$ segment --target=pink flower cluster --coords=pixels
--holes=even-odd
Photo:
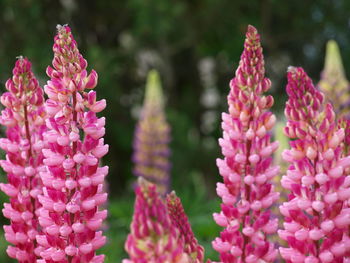
[[[91,90],[97,85],[97,73],[93,70],[89,75],[86,69],[87,63],[80,53],[68,26],[57,26],[58,31],[53,48],[54,53],[53,66],[46,69],[50,79],[44,89],[48,98],[45,103],[44,93],[31,71],[31,64],[27,59],[19,58],[13,71],[13,78],[7,81],[6,86],[8,91],[1,96],[1,102],[5,107],[0,116],[0,123],[7,127],[6,138],[0,139],[0,147],[6,151],[6,160],[0,161],[1,166],[7,174],[8,184],[0,184],[0,189],[10,197],[10,203],[4,205],[3,214],[10,219],[10,225],[4,227],[6,239],[15,246],[8,246],[7,252],[9,256],[23,263],[104,263],[104,255],[96,255],[96,250],[105,245],[106,239],[100,230],[103,221],[107,216],[107,210],[98,209],[108,199],[103,187],[104,179],[108,172],[108,167],[99,165],[101,159],[108,151],[108,145],[104,144],[105,118],[99,118],[95,115],[106,107],[106,100],[97,101],[96,92]]]
[[[185,241],[181,236],[179,229],[173,224],[168,212],[167,208],[154,184],[149,183],[140,177],[136,190],[136,199],[134,209],[134,214],[131,226],[131,233],[129,234],[125,244],[125,248],[131,259],[124,259],[122,263],[160,263],[164,262],[181,263],[190,263],[190,257],[184,250],[184,243]]]
[[[290,191],[288,202],[283,203],[280,207],[280,211],[285,218],[284,223],[284,230],[279,230],[279,236],[288,242],[289,248],[280,248],[281,256],[288,262],[299,263],[327,263],[334,262],[341,263],[350,262],[350,240],[349,236],[350,218],[349,200],[350,196],[350,179],[348,175],[350,171],[350,156],[344,155],[343,145],[345,134],[344,129],[338,127],[333,109],[330,104],[323,106],[324,95],[313,86],[312,82],[302,68],[291,67],[288,71],[288,78],[287,91],[289,98],[286,105],[285,114],[288,122],[284,133],[290,138],[295,140],[290,142],[291,150],[284,150],[283,157],[289,164],[287,175],[282,177],[282,186]]]
[[[41,150],[44,145],[42,133],[45,131],[45,113],[43,107],[43,91],[40,87],[36,78],[31,70],[31,63],[25,58],[19,57],[13,70],[13,77],[6,82],[6,88],[8,91],[3,94],[0,99],[5,108],[1,113],[0,119],[0,123],[6,127],[6,132],[7,138],[0,138],[0,146],[6,153],[6,160],[1,160],[0,165],[7,174],[8,184],[0,183],[0,189],[10,197],[10,203],[4,203],[3,215],[10,220],[10,225],[4,226],[6,240],[14,245],[8,247],[7,252],[10,257],[18,260],[18,262],[36,262],[36,257],[34,252],[36,244],[35,240],[36,236],[40,230],[38,223],[38,215],[41,206],[37,200],[37,196],[41,194],[42,184],[38,173],[43,170],[43,157]]]
[[[39,196],[39,200],[43,207],[39,216],[39,222],[43,229],[43,234],[36,237],[42,259],[37,262],[61,262],[98,263],[104,261],[104,255],[96,255],[95,251],[105,244],[106,239],[99,230],[103,221],[107,216],[107,211],[97,209],[107,200],[107,195],[104,191],[103,186],[104,178],[108,172],[108,167],[99,167],[99,161],[108,151],[108,145],[104,144],[103,136],[105,132],[105,118],[97,118],[96,113],[102,111],[106,105],[105,100],[97,101],[95,91],[85,92],[94,88],[97,83],[97,74],[93,70],[89,75],[86,70],[87,62],[79,52],[77,45],[68,26],[58,26],[58,31],[53,48],[54,54],[53,67],[47,67],[47,74],[51,79],[44,88],[48,97],[45,106],[48,116],[46,120],[48,131],[44,133],[44,138],[48,145],[43,151],[46,170],[40,173],[44,186],[43,194]]]
[[[217,183],[217,193],[222,199],[221,213],[214,213],[215,222],[224,228],[219,237],[213,241],[213,248],[220,253],[220,262],[230,263],[239,262],[274,262],[277,256],[277,251],[272,243],[266,239],[266,235],[276,233],[278,225],[277,219],[272,219],[269,209],[279,197],[279,193],[275,192],[271,181],[279,171],[279,167],[273,166],[271,156],[278,146],[278,142],[270,142],[270,136],[269,131],[273,128],[276,118],[268,109],[273,105],[273,97],[261,95],[271,87],[270,80],[264,77],[264,63],[259,35],[254,27],[249,26],[247,31],[243,54],[235,77],[230,84],[231,89],[228,98],[229,112],[222,115],[223,138],[219,140],[224,159],[218,159],[217,164],[224,183]]]
[[[179,229],[181,238],[184,240],[184,250],[190,257],[190,263],[199,263],[203,262],[204,258],[204,248],[200,245],[199,245],[197,240],[194,235],[186,214],[182,205],[181,200],[174,191],[167,195],[167,208],[173,225],[175,225]]]

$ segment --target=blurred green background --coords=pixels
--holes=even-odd
[[[111,167],[108,179],[110,191],[109,216],[106,232],[110,243],[102,250],[107,256],[106,262],[119,262],[126,256],[123,247],[131,219],[134,198],[131,185],[135,181],[131,171],[132,140],[135,124],[142,101],[146,74],[150,69],[155,68],[160,72],[167,101],[167,117],[172,127],[172,187],[182,199],[196,235],[206,249],[206,256],[217,259],[209,243],[219,234],[220,228],[213,223],[211,214],[219,209],[219,201],[215,193],[215,183],[221,180],[215,165],[215,159],[221,156],[217,142],[220,133],[220,115],[226,108],[226,98],[229,80],[233,77],[242,51],[245,31],[249,23],[256,26],[262,36],[267,74],[273,84],[271,91],[275,98],[275,113],[282,113],[285,100],[285,73],[288,65],[303,66],[314,80],[318,81],[323,64],[325,43],[329,39],[336,39],[340,46],[347,73],[350,74],[350,0],[319,1],[306,0],[300,1],[260,0],[241,1],[231,0],[129,0],[92,1],[85,0],[0,0],[0,84],[3,91],[6,79],[10,77],[16,56],[24,55],[32,61],[34,70],[42,86],[47,80],[45,70],[52,60],[52,46],[57,24],[69,24],[84,56],[89,61],[89,69],[95,69],[99,74],[98,97],[107,99],[108,106],[104,113],[107,119],[106,141],[110,146],[110,151],[103,161]],[[0,240],[0,263],[12,262],[4,252],[7,245],[5,240]],[[2,194],[1,201],[8,200]]]

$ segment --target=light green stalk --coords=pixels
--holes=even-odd
[[[338,117],[343,116],[349,114],[350,109],[348,105],[350,101],[349,82],[346,78],[344,69],[340,53],[339,48],[336,41],[332,40],[327,42],[325,61],[325,65],[321,75],[321,79],[318,85],[321,91],[325,93],[326,97],[333,105],[335,112],[339,114]]]
[[[148,74],[147,80],[146,87],[144,102],[144,108],[147,109],[158,110],[162,109],[164,104],[164,100],[159,73],[155,70],[151,70]]]

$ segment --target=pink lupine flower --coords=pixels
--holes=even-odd
[[[342,149],[345,133],[343,128],[338,128],[333,109],[330,104],[323,105],[325,99],[323,94],[315,88],[311,80],[302,68],[290,67],[288,71],[288,83],[286,88],[289,98],[286,104],[285,113],[287,120],[287,124],[285,128],[285,133],[291,140],[290,149],[284,151],[283,158],[290,164],[287,173],[282,179],[282,186],[290,192],[288,200],[280,206],[280,210],[285,219],[283,225],[285,230],[279,230],[279,236],[288,243],[289,247],[280,249],[281,256],[288,262],[298,263],[303,262],[307,263],[350,262],[350,240],[348,231],[350,224],[350,209],[348,205],[350,196],[350,179],[349,175],[350,156],[344,156]]]
[[[125,244],[125,248],[128,254],[130,259],[124,259],[122,263],[161,263],[165,262],[180,263],[190,263],[190,257],[184,251],[184,241],[180,236],[178,228],[173,224],[167,211],[166,205],[161,197],[154,184],[149,183],[140,177],[136,191],[136,198],[133,219],[131,225],[131,232],[128,236]]]
[[[133,146],[134,150],[133,157],[133,161],[135,165],[133,171],[135,175],[143,178],[157,185],[157,190],[164,196],[169,192],[170,184],[170,163],[169,159],[170,151],[168,146],[170,139],[170,127],[166,120],[164,109],[164,102],[159,74],[156,70],[151,70],[148,75],[144,103],[141,113],[140,119],[138,122],[135,130]]]
[[[7,248],[7,254],[11,257],[22,263],[32,263],[36,262],[36,256],[34,252],[37,245],[35,238],[40,231],[37,217],[40,209],[40,204],[37,200],[37,196],[41,193],[42,184],[38,173],[43,169],[43,157],[41,151],[43,146],[42,135],[45,129],[45,113],[43,109],[43,91],[31,70],[31,63],[25,58],[19,57],[13,70],[13,77],[6,82],[6,88],[8,91],[3,94],[0,99],[5,108],[2,112],[0,118],[0,123],[7,127],[6,132],[7,138],[0,138],[0,146],[6,153],[6,160],[1,160],[0,165],[7,174],[8,184],[0,183],[0,189],[10,197],[10,203],[4,203],[3,215],[10,220],[10,225],[4,226],[6,240],[14,245]]]
[[[46,123],[48,131],[43,135],[49,146],[43,150],[44,160],[47,169],[40,174],[44,185],[43,194],[38,197],[43,207],[39,217],[39,222],[43,229],[44,235],[37,236],[37,241],[40,245],[39,251],[41,258],[40,262],[56,262],[97,263],[104,262],[104,255],[96,255],[95,251],[105,244],[106,239],[99,230],[107,214],[107,210],[99,210],[100,206],[106,201],[107,195],[103,189],[104,179],[108,172],[108,166],[100,167],[99,160],[108,152],[108,145],[104,145],[105,117],[99,118],[95,115],[106,107],[106,100],[97,101],[96,92],[91,90],[97,85],[97,73],[93,70],[89,75],[86,70],[87,62],[79,52],[77,45],[68,26],[58,26],[53,49],[54,53],[53,68],[49,66],[46,71],[50,79],[44,89],[48,97],[45,105],[48,116]]]
[[[269,110],[273,103],[273,97],[263,95],[271,86],[270,80],[264,77],[264,63],[260,41],[260,37],[256,29],[252,26],[248,26],[244,48],[240,63],[236,73],[236,77],[230,81],[230,92],[228,96],[229,113],[223,113],[222,118],[223,138],[219,142],[225,159],[218,159],[217,164],[220,173],[223,178],[223,183],[217,183],[217,194],[222,198],[221,213],[214,213],[214,219],[218,225],[224,227],[219,237],[212,242],[213,248],[220,253],[220,262],[230,263],[239,262],[275,262],[277,251],[272,243],[268,241],[266,235],[276,233],[278,224],[277,219],[271,219],[269,207],[278,199],[279,194],[275,192],[271,182],[274,176],[278,174],[279,166],[272,166],[272,160],[271,156],[278,146],[277,142],[270,142],[270,131],[274,125],[276,118]]]
[[[167,195],[167,208],[173,225],[174,225],[178,228],[180,232],[180,236],[184,239],[184,250],[190,257],[190,263],[199,263],[203,262],[204,258],[204,248],[200,245],[199,245],[197,240],[194,235],[190,224],[187,216],[182,205],[181,200],[174,191]]]

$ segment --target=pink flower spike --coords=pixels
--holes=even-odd
[[[14,245],[7,248],[7,253],[10,257],[18,260],[18,262],[35,263],[37,259],[36,251],[39,245],[35,242],[35,237],[41,233],[37,216],[41,208],[40,204],[35,197],[42,192],[42,183],[39,174],[43,167],[43,155],[40,148],[36,148],[34,145],[43,144],[43,133],[46,129],[43,121],[46,117],[43,105],[43,91],[31,70],[31,64],[27,58],[19,57],[13,70],[13,77],[6,82],[6,89],[9,90],[2,95],[0,101],[6,108],[1,112],[0,123],[6,127],[6,138],[1,139],[0,147],[6,152],[6,160],[0,161],[0,164],[7,174],[8,184],[0,184],[0,189],[10,197],[10,202],[4,204],[3,215],[10,220],[10,225],[4,226],[6,240]]]
[[[164,262],[181,263],[200,262],[192,258],[184,251],[189,249],[194,252],[193,248],[185,248],[186,241],[180,232],[176,224],[173,223],[166,206],[155,185],[148,182],[141,177],[138,180],[138,185],[135,191],[136,197],[133,219],[131,225],[131,231],[125,243],[125,249],[131,259],[124,259],[123,262],[135,263],[144,262]],[[197,256],[202,257],[202,254],[197,254]],[[191,244],[194,244],[191,237]]]
[[[174,225],[179,229],[181,238],[184,240],[184,252],[188,254],[191,258],[190,263],[202,263],[204,260],[204,249],[198,242],[193,233],[188,219],[183,207],[180,199],[174,191],[167,195],[167,208],[173,225]]]
[[[286,133],[291,140],[289,152],[297,153],[285,158],[289,165],[288,171],[283,180],[289,184],[281,184],[290,191],[289,200],[280,206],[280,210],[288,224],[284,225],[285,230],[279,230],[279,237],[287,241],[289,248],[280,248],[281,257],[288,262],[343,262],[349,255],[345,248],[339,244],[340,240],[349,239],[350,215],[348,208],[350,195],[350,184],[347,183],[348,171],[346,151],[344,151],[344,129],[338,127],[333,109],[330,104],[324,105],[324,95],[314,87],[313,83],[302,68],[289,67],[287,76],[288,83],[286,88],[289,98],[286,104],[285,114],[287,119],[286,129],[303,131],[295,133]],[[299,227],[288,227],[291,225]]]
[[[217,192],[222,199],[222,212],[214,214],[215,222],[224,228],[219,237],[212,242],[212,246],[220,255],[220,263],[264,262],[274,262],[277,256],[277,251],[272,243],[267,240],[267,234],[274,234],[277,230],[278,222],[270,217],[269,209],[278,199],[279,194],[275,192],[272,183],[273,177],[278,174],[278,167],[272,166],[271,156],[278,146],[278,142],[271,142],[271,136],[269,131],[273,128],[276,119],[269,109],[273,104],[273,97],[262,95],[271,87],[271,81],[264,76],[264,62],[259,34],[253,26],[248,26],[244,48],[236,75],[230,82],[230,91],[227,99],[229,108],[228,113],[222,114],[223,139],[218,140],[225,158],[216,160],[220,173],[223,178],[223,183],[218,183]]]
[[[98,77],[94,70],[88,75],[87,70],[87,63],[79,51],[70,29],[67,25],[58,25],[53,47],[54,55],[53,66],[47,68],[47,74],[51,78],[44,87],[45,91],[49,98],[46,104],[49,114],[46,124],[48,129],[45,134],[48,144],[43,151],[45,158],[46,170],[41,173],[41,177],[44,183],[43,194],[38,196],[43,208],[38,219],[48,242],[40,243],[40,255],[45,262],[54,263],[78,262],[83,263],[104,261],[104,255],[96,255],[96,250],[104,245],[106,239],[99,230],[106,216],[100,217],[100,213],[108,213],[100,207],[107,200],[107,195],[103,190],[104,179],[108,170],[101,172],[99,166],[100,160],[108,151],[108,145],[104,144],[103,136],[105,132],[104,125],[104,118],[98,118],[96,113],[102,111],[106,105],[106,100],[96,101],[96,92],[90,90],[96,88]]]

